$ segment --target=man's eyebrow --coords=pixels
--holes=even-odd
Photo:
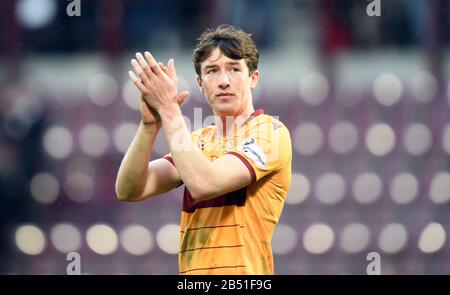
[[[237,61],[233,61],[229,62],[226,62],[226,65],[239,65],[241,64]],[[210,65],[206,65],[205,68],[206,69],[217,67],[219,66],[216,64],[208,64]]]
[[[219,67],[215,64],[209,64],[211,65],[206,65],[205,68],[206,69],[217,67]]]

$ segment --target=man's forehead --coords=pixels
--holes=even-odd
[[[205,66],[219,64],[223,63],[228,64],[240,64],[244,63],[245,65],[245,60],[243,59],[233,59],[228,57],[222,52],[221,52],[219,48],[215,48],[209,57],[203,61],[202,66]]]

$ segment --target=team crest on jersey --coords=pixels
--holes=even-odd
[[[265,153],[264,152],[262,148],[258,145],[256,143],[254,138],[250,138],[245,141],[241,148],[241,149],[245,154],[248,158],[249,158],[254,162],[256,166],[261,167],[265,167],[267,162]]]
[[[202,140],[200,140],[198,144],[198,146],[201,150],[202,152],[205,148],[205,142]]]

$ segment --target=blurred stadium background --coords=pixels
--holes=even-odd
[[[293,140],[293,181],[280,222],[272,240],[277,274],[366,274],[366,255],[373,251],[380,253],[382,274],[450,274],[450,170],[450,83],[450,21],[449,0],[381,0],[381,17],[369,17],[366,13],[367,0],[253,1],[168,1],[81,0],[81,16],[68,17],[66,7],[71,1],[55,0],[1,0],[0,5],[0,209],[0,274],[66,274],[66,252],[80,252],[82,272],[92,274],[177,274],[178,229],[182,188],[153,199],[138,203],[122,203],[116,200],[114,186],[116,172],[140,119],[138,111],[138,94],[128,79],[129,61],[136,51],[150,50],[162,62],[174,56],[181,82],[180,90],[189,89],[192,95],[182,109],[187,117],[194,118],[194,108],[201,108],[203,118],[211,114],[196,86],[191,56],[196,37],[206,28],[228,22],[252,33],[260,50],[261,79],[255,94],[255,105],[285,122]],[[155,153],[162,156],[167,150],[164,140],[159,136]]]

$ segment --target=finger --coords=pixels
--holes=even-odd
[[[145,53],[145,57],[151,69],[155,75],[164,75],[164,72],[161,70],[153,56],[149,53],[151,52],[146,51]]]
[[[147,75],[149,80],[151,80],[151,79],[154,74],[150,68],[148,64],[143,55],[139,52],[136,53],[136,58],[139,64],[143,70]]]
[[[142,70],[142,69],[139,64],[135,59],[132,59],[131,62],[130,62],[133,68],[138,75],[139,75]]]
[[[183,91],[178,95],[177,100],[178,104],[181,105],[186,99],[190,94],[189,91]]]
[[[141,79],[141,81],[145,84],[150,82],[149,78],[146,73],[135,59],[132,59],[131,61],[131,65],[132,65],[135,71]]]
[[[168,74],[167,70],[167,66],[166,68],[161,62],[158,62],[159,67],[167,74]]]
[[[136,54],[136,58],[139,63],[139,64],[143,70],[147,65],[148,67],[148,64],[144,57],[143,56],[140,52],[137,52]]]
[[[130,80],[134,83],[141,92],[142,94],[145,90],[145,86],[142,83],[140,79],[136,76],[134,72],[130,71],[128,72]]]
[[[177,76],[174,64],[174,60],[171,58],[170,60],[169,58],[167,69],[168,67],[168,74],[170,78],[174,81],[177,81]]]

